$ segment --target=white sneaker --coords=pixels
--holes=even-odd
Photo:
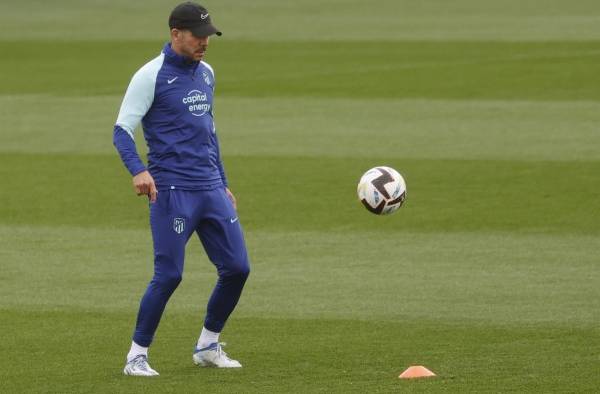
[[[240,368],[243,366],[236,360],[231,360],[222,349],[225,343],[219,343],[215,342],[207,347],[201,349],[195,348],[193,355],[193,360],[195,364],[204,367],[231,368]]]
[[[151,368],[148,363],[147,356],[145,355],[139,355],[127,362],[123,371],[125,375],[138,376],[156,376],[160,374]]]

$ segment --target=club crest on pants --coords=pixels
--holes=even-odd
[[[184,231],[185,227],[185,219],[183,218],[174,218],[173,225],[173,229],[177,234],[181,234]]]

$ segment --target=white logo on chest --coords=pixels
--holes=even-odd
[[[208,98],[207,94],[201,91],[197,90],[191,90],[182,100],[183,104],[187,105],[189,111],[195,116],[202,116],[210,111],[210,105],[208,102]]]

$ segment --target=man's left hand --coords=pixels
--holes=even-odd
[[[237,206],[236,199],[232,192],[228,189],[230,188],[225,188],[226,193],[229,198],[231,201],[235,210],[237,210]]]

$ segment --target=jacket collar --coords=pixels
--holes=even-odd
[[[194,61],[188,58],[178,54],[171,48],[171,42],[165,44],[162,51],[165,56],[165,61],[176,66],[188,69],[194,68],[194,69],[198,66],[199,62],[198,61]]]

